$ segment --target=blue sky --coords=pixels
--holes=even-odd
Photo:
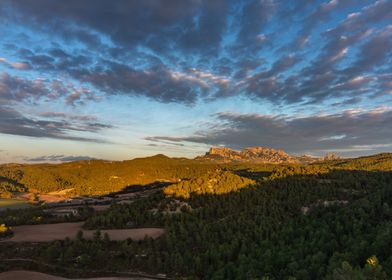
[[[264,146],[285,150],[290,153],[321,155],[334,150],[345,157],[392,151],[392,1],[337,1],[285,1],[263,0],[255,1],[149,0],[137,1],[71,0],[67,1],[45,0],[0,0],[0,162],[16,162],[63,161],[93,158],[119,160],[162,153],[172,156],[193,157],[203,153],[211,146],[224,146],[238,149],[248,146]]]

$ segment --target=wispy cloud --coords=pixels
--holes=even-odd
[[[113,126],[111,125],[94,122],[76,122],[78,123],[61,120],[56,121],[52,120],[44,120],[25,116],[10,107],[4,106],[0,106],[0,133],[15,135],[26,136],[38,138],[50,138],[57,139],[103,143],[108,142],[104,139],[98,137],[98,133],[105,129],[109,129]],[[95,138],[81,136],[76,132],[84,132],[95,133],[97,134]]]
[[[77,161],[90,160],[94,160],[97,158],[86,156],[75,156],[57,155],[45,155],[47,156],[42,156],[31,158],[23,158],[27,161],[32,162],[70,162]]]

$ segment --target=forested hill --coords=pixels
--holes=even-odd
[[[206,173],[207,171],[217,169],[216,164],[198,162],[193,160],[182,158],[170,158],[163,155],[155,155],[157,156],[124,161],[112,161],[94,160],[57,164],[10,165],[8,164],[0,166],[0,194],[2,194],[23,190],[36,191],[44,193],[63,190],[69,190],[68,195],[78,195],[103,194],[118,191],[128,186],[149,184],[158,181],[168,181],[173,182],[185,178],[193,178]]]
[[[277,165],[261,163],[244,162],[240,163],[220,163],[212,161],[204,161],[181,158],[172,158],[162,155],[123,161],[90,160],[59,164],[10,164],[0,165],[0,196],[6,197],[18,192],[36,192],[45,193],[66,190],[68,196],[81,195],[100,195],[121,190],[128,186],[149,184],[158,181],[165,181],[176,182],[180,180],[200,177],[209,172],[222,169],[235,170],[271,171],[286,166],[300,167],[305,165],[289,163]],[[333,160],[315,163],[310,165],[322,166],[326,168],[373,170],[392,170],[392,153],[387,153],[362,158]]]
[[[336,168],[355,170],[365,170],[372,171],[370,170],[378,171],[376,170],[387,171],[392,171],[392,153],[382,153],[380,154],[350,159],[341,159],[330,162],[324,162],[323,165],[330,165]]]
[[[202,176],[170,185],[164,189],[164,193],[169,196],[172,196],[185,198],[189,198],[192,193],[200,195],[205,194],[223,194],[240,190],[241,189],[257,183],[253,180],[239,176],[231,172],[227,171],[215,171],[213,172],[209,172]]]

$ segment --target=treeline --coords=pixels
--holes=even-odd
[[[16,226],[22,225],[45,224],[53,223],[70,222],[83,221],[92,216],[94,212],[93,208],[86,206],[81,206],[77,208],[78,215],[57,216],[50,213],[50,211],[46,211],[45,207],[30,207],[27,209],[7,209],[0,211],[0,224],[4,224],[11,227]]]

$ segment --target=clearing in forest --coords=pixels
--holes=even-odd
[[[34,280],[67,280],[71,278],[65,278],[58,276],[51,275],[43,273],[32,271],[28,271],[20,270],[18,271],[9,271],[1,273],[0,274],[0,279],[3,280],[27,280],[25,279]],[[86,278],[72,279],[75,280],[147,280],[152,278],[129,277],[100,277],[98,278]]]
[[[84,222],[79,222],[75,223],[42,224],[38,225],[27,225],[12,227],[14,235],[10,238],[3,241],[18,242],[47,242],[64,239],[68,237],[72,239],[76,238],[77,232],[81,229],[83,232],[83,237],[87,239],[92,239],[96,230],[83,230],[82,229],[83,223]],[[146,235],[155,239],[164,234],[165,230],[162,228],[137,228],[133,229],[117,229],[101,230],[101,237],[106,233],[108,233],[110,240],[125,240],[129,238],[133,240],[143,240]]]

